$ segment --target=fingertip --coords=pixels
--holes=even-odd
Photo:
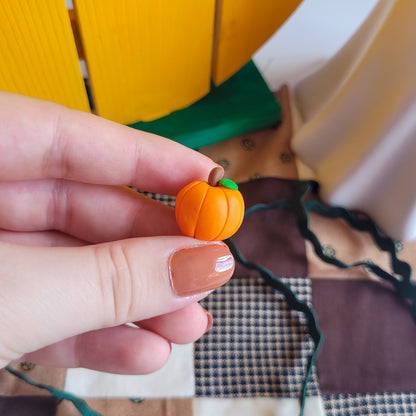
[[[212,328],[213,323],[213,319],[212,315],[197,303],[193,303],[183,308],[173,312],[138,322],[137,323],[138,326],[156,333],[176,344],[188,344],[194,342],[200,338],[208,331]]]
[[[168,340],[153,332],[142,329],[137,329],[137,331],[141,331],[140,337],[133,338],[131,343],[120,346],[119,355],[120,360],[119,363],[120,368],[124,368],[123,373],[138,374],[143,375],[155,372],[165,366],[169,359],[172,349],[172,345]],[[146,342],[143,342],[143,337],[146,337]]]

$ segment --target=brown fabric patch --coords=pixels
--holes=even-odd
[[[317,314],[324,339],[324,343],[317,360],[317,368],[322,394],[416,391],[416,325],[412,318],[409,305],[401,300],[390,287],[382,283],[356,280],[312,280],[313,306]]]
[[[388,272],[392,272],[389,255],[378,248],[369,233],[357,231],[350,226],[342,219],[330,219],[322,217],[314,213],[310,213],[310,228],[317,236],[326,254],[349,264],[359,261],[367,261],[372,262],[378,265]],[[357,267],[349,269],[342,269],[324,262],[316,256],[311,243],[306,243],[306,254],[308,262],[309,278],[352,278],[377,279],[370,271],[362,267]],[[416,241],[404,243],[400,241],[396,241],[397,253],[398,258],[409,263],[414,270],[416,267]]]
[[[52,368],[36,365],[29,365],[29,363],[24,363],[10,366],[14,369],[22,373],[35,382],[50,385],[59,389],[63,389],[65,381],[66,369],[58,368]],[[29,395],[33,396],[44,395],[51,395],[46,390],[31,386],[22,380],[11,374],[4,369],[0,370],[0,395],[11,396]]]
[[[58,399],[53,397],[37,396],[24,396],[4,397],[0,396],[0,414],[7,416],[55,416],[58,402]]]
[[[237,182],[241,182],[262,177],[275,177],[291,179],[298,179],[298,174],[294,155],[291,149],[290,144],[292,133],[292,119],[290,107],[289,90],[287,86],[284,86],[274,95],[281,106],[281,123],[275,128],[264,129],[259,131],[229,139],[225,141],[199,149],[201,153],[206,155],[216,162],[223,166],[225,170],[225,176]]]
[[[134,416],[138,415],[143,416],[193,416],[193,399],[174,399],[146,400],[142,401],[138,400],[120,399],[87,399],[86,401],[91,408],[100,413],[106,416]],[[57,416],[79,416],[79,413],[76,409],[73,404],[67,401],[63,401],[58,407]]]
[[[304,240],[298,232],[294,213],[287,209],[272,209],[253,213],[244,219],[242,227],[232,238],[243,255],[248,259],[270,269],[276,276],[297,277],[307,276],[307,266]],[[292,195],[296,185],[294,181],[272,178],[264,178],[241,184],[239,188],[243,195],[247,208],[259,203],[269,203],[279,199],[286,199]],[[252,277],[258,276],[257,272],[249,271],[237,264],[235,276]]]

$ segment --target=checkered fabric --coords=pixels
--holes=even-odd
[[[135,188],[132,188],[145,196],[163,203],[170,206],[174,207],[175,205],[176,197],[157,193],[147,192],[139,190]]]
[[[305,321],[302,314],[289,310],[283,296],[258,279],[235,278],[200,303],[214,315],[215,326],[202,339],[195,343],[195,376],[196,396],[237,397],[299,397],[305,375],[307,360],[313,349],[313,344],[306,332]],[[300,300],[311,302],[311,289],[310,280],[306,278],[283,278],[282,280],[296,293]],[[309,381],[308,395],[317,395],[319,391],[315,371]]]
[[[377,393],[373,394],[349,394],[327,395],[323,396],[326,414],[328,416],[361,416],[365,415],[374,416],[388,415],[391,416],[411,416],[416,414],[416,393]]]

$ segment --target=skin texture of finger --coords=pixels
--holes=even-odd
[[[147,374],[156,371],[166,364],[171,352],[171,345],[166,339],[148,330],[123,326],[117,326],[100,330],[88,332],[41,349],[24,355],[19,361],[27,361],[47,366],[71,368],[80,367],[117,374]]]
[[[71,181],[51,180],[42,180],[11,182],[0,182],[0,228],[17,231],[31,231],[58,230],[86,241],[93,243],[104,242],[134,237],[158,235],[181,235],[180,231],[176,223],[173,208],[144,196],[133,190],[126,187],[85,184]]]
[[[34,232],[19,232],[0,230],[0,242],[4,242],[22,245],[34,246],[53,247],[75,247],[88,245],[88,242],[83,241],[56,231]]]
[[[180,309],[203,298],[208,292],[230,280],[234,267],[231,254],[223,243],[205,243],[186,237],[149,237],[83,247],[46,248],[22,246],[0,243],[0,349],[0,362],[6,363],[27,353],[76,335],[89,331],[147,319]],[[177,293],[189,293],[186,288],[191,285],[193,295],[181,296]],[[174,264],[172,258],[178,259]]]
[[[210,171],[216,166],[210,159],[175,142],[112,122],[90,114],[68,109],[56,104],[5,92],[0,92],[0,124],[2,128],[0,132],[0,180],[16,180],[50,178],[61,178],[84,182],[111,185],[131,185],[140,189],[174,195],[186,184],[197,179],[207,180]]]
[[[194,303],[176,311],[136,323],[139,327],[147,329],[160,335],[172,342],[176,344],[185,344],[193,342],[200,338],[207,330],[212,323],[211,318],[206,311],[198,303]]]

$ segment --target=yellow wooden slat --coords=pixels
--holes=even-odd
[[[51,0],[46,2],[37,0],[0,0],[0,90],[8,91],[56,102],[69,107],[85,111],[90,111],[87,95],[81,73],[67,8],[64,0]]]
[[[209,92],[212,55],[212,43],[214,27],[215,0],[79,0],[75,0],[74,5],[85,52],[93,99],[98,115],[123,123],[146,121],[160,117],[195,102]]]
[[[213,79],[215,84],[219,85],[239,70],[245,64],[249,61],[254,53],[286,20],[300,4],[301,0],[217,0],[213,68]]]

